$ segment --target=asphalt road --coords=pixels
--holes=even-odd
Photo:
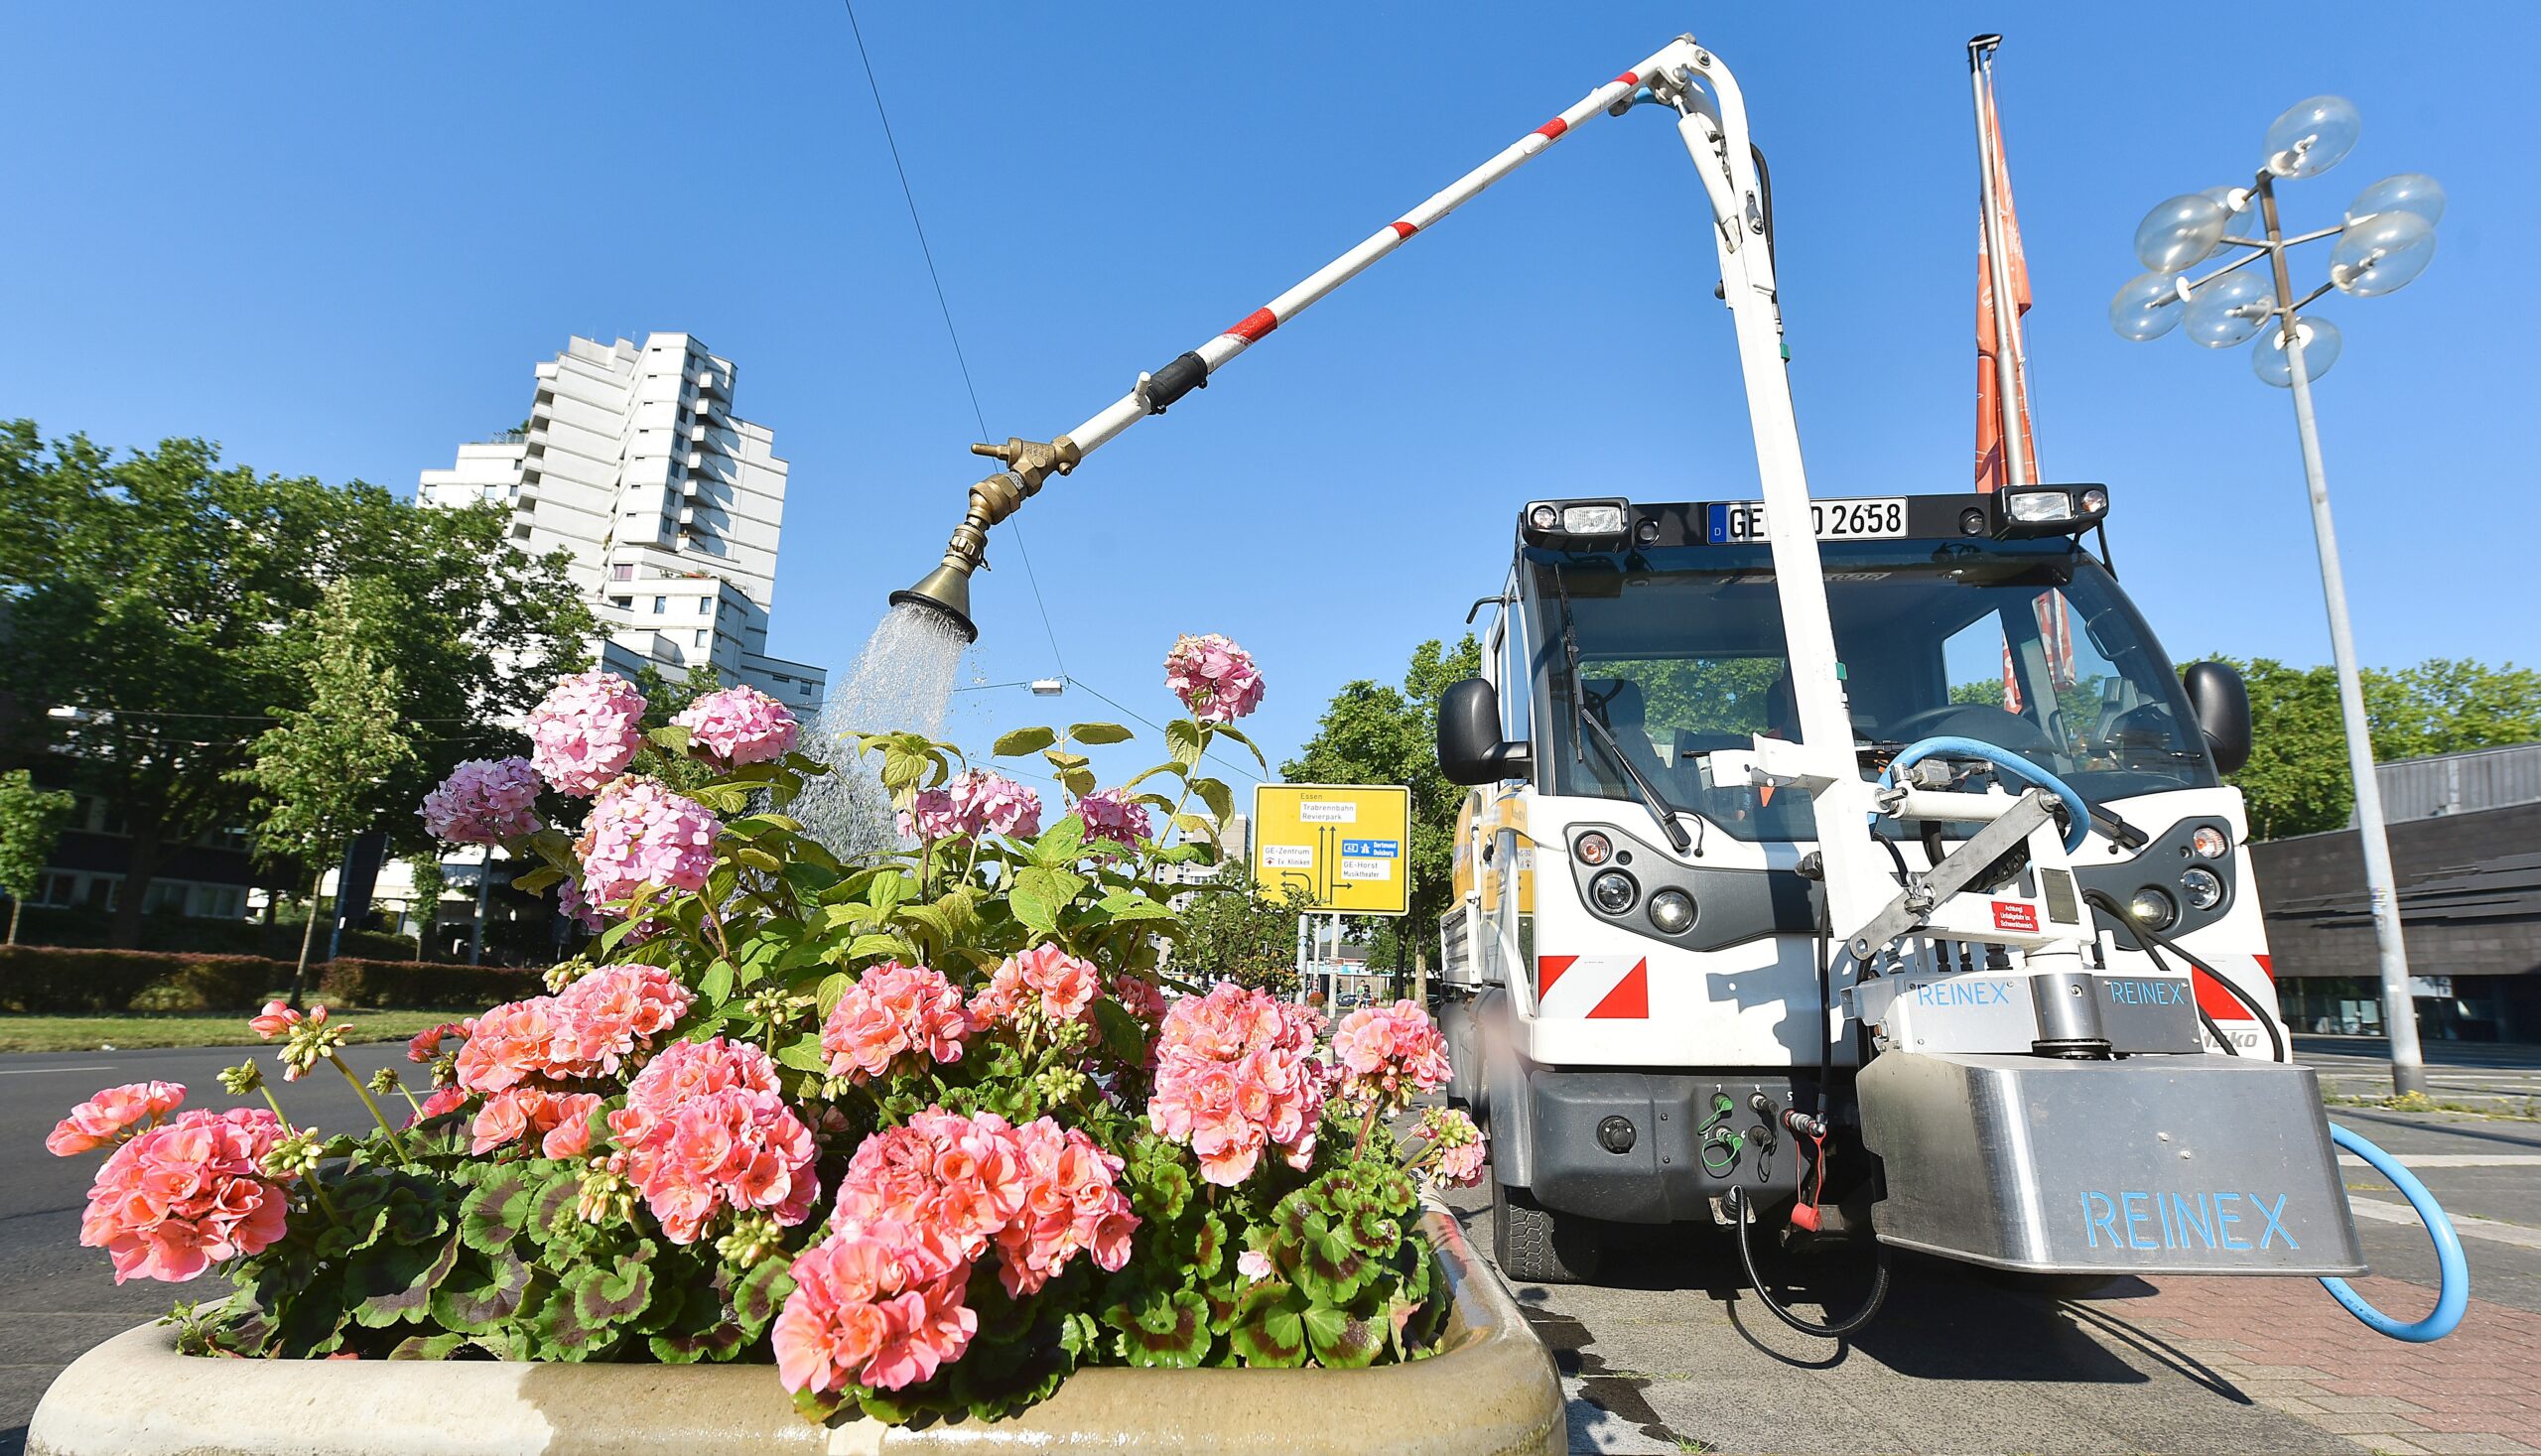
[[[137,1279],[117,1286],[104,1254],[76,1244],[85,1195],[101,1153],[59,1159],[44,1151],[43,1138],[69,1108],[103,1086],[152,1079],[181,1082],[190,1090],[189,1107],[224,1108],[236,1105],[217,1084],[216,1071],[251,1056],[263,1057],[268,1078],[280,1078],[270,1047],[0,1055],[0,1456],[16,1456],[23,1450],[26,1425],[45,1388],[62,1367],[97,1342],[165,1312],[176,1300],[221,1297],[229,1287],[215,1272],[186,1286]],[[352,1089],[330,1067],[296,1084],[275,1087],[293,1121],[329,1130],[354,1130],[369,1121]],[[402,1043],[348,1047],[345,1058],[362,1076],[391,1063],[405,1069]]]
[[[1746,1290],[1725,1238],[1696,1230],[1650,1237],[1610,1258],[1623,1275],[1612,1287],[1515,1286],[1565,1373],[1575,1449],[1605,1451],[2360,1453],[2371,1450],[2269,1406],[2235,1382],[2221,1358],[2131,1322],[2153,1290],[2130,1280],[2089,1301],[2059,1303],[2003,1288],[1944,1261],[1900,1257],[1887,1311],[1851,1344],[1807,1340],[1774,1322]],[[228,1106],[217,1071],[264,1048],[0,1056],[0,1147],[17,1152],[0,1184],[0,1456],[18,1456],[28,1416],[55,1372],[88,1347],[185,1299],[224,1292],[216,1277],[194,1287],[112,1282],[103,1255],[75,1243],[93,1156],[58,1160],[41,1151],[42,1137],[68,1107],[102,1085],[153,1078],[187,1083],[198,1106]],[[2541,1311],[2541,1123],[2337,1108],[2333,1116],[2411,1161],[2464,1225],[2478,1299]],[[2433,1257],[2396,1192],[2360,1166],[2346,1174],[2353,1203],[2386,1216],[2359,1215],[2358,1229],[2375,1271],[2433,1285]],[[278,1089],[294,1119],[330,1129],[358,1126],[366,1115],[333,1072]],[[1488,1249],[1487,1199],[1476,1193],[1459,1200],[1476,1247]],[[402,1048],[390,1043],[347,1052],[358,1072],[402,1062]],[[1850,1308],[1858,1289],[1832,1286],[1822,1293],[1837,1313]],[[2321,1293],[2322,1319],[2346,1320]]]

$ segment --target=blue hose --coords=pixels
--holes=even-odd
[[[1939,736],[1922,739],[1902,750],[1882,773],[1881,783],[1890,783],[1897,772],[1926,757],[1940,755],[1981,760],[2055,794],[2069,811],[2065,829],[2065,847],[2068,853],[2078,852],[2088,841],[2090,827],[2088,807],[2077,792],[2048,770],[2019,755],[1994,744],[1963,736]]]
[[[2334,1124],[2329,1126],[2336,1145],[2360,1156],[2404,1194],[2425,1226],[2435,1246],[2440,1271],[2439,1297],[2432,1313],[2413,1323],[2401,1322],[2377,1310],[2340,1277],[2322,1277],[2321,1282],[2349,1313],[2374,1331],[2395,1339],[2417,1343],[2432,1342],[2452,1333],[2465,1315],[2470,1291],[2467,1260],[2454,1226],[2423,1182],[2391,1155],[2347,1127]]]

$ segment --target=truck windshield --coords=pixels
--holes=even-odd
[[[1862,542],[1823,547],[1829,606],[1858,745],[1896,747],[1937,735],[1970,736],[2022,754],[2057,773],[2093,804],[2216,782],[2173,667],[2113,579],[2088,555],[2062,539],[2006,543]],[[1527,599],[1539,649],[1532,689],[1550,710],[1538,716],[1538,761],[1551,793],[1632,800],[1631,786],[1600,744],[1573,741],[1574,710],[1600,714],[1625,751],[1667,800],[1742,840],[1813,840],[1809,801],[1800,792],[1772,794],[1710,770],[1711,752],[1750,747],[1752,735],[1797,736],[1797,721],[1769,553],[1761,546],[1659,549],[1624,557],[1528,551]],[[1561,655],[1563,599],[1579,644],[1579,705]]]

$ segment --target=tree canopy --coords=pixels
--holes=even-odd
[[[7,942],[15,944],[23,905],[36,890],[55,844],[76,803],[70,793],[37,789],[28,770],[20,769],[0,774],[0,891],[12,900]]]
[[[118,458],[80,435],[46,443],[32,421],[0,423],[0,595],[11,628],[0,636],[0,679],[14,691],[24,721],[14,747],[69,749],[86,785],[117,803],[133,839],[114,938],[130,945],[163,847],[246,822],[252,789],[237,777],[276,711],[304,703],[326,584],[358,581],[377,608],[379,660],[397,674],[399,719],[416,727],[416,753],[382,793],[387,802],[413,804],[460,759],[504,752],[511,735],[495,724],[526,712],[559,673],[586,666],[592,619],[565,577],[562,556],[534,562],[510,543],[505,511],[423,509],[359,481],[341,487],[222,463],[212,443],[182,438]],[[420,824],[409,814],[389,813],[385,827],[406,844],[420,843]]]
[[[1480,649],[1470,632],[1450,648],[1433,638],[1414,648],[1400,688],[1362,679],[1344,684],[1319,721],[1317,732],[1280,771],[1288,782],[1404,785],[1409,787],[1411,803],[1408,855],[1410,887],[1406,937],[1420,964],[1426,964],[1438,917],[1446,910],[1450,890],[1454,825],[1465,790],[1449,782],[1438,769],[1435,745],[1438,700],[1449,685],[1480,672]]]

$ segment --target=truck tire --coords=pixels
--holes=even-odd
[[[1527,1190],[1507,1187],[1493,1178],[1493,1256],[1505,1278],[1515,1282],[1562,1284],[1592,1282],[1599,1269],[1602,1240],[1601,1231],[1593,1221],[1578,1215],[1556,1213],[1536,1203]]]

